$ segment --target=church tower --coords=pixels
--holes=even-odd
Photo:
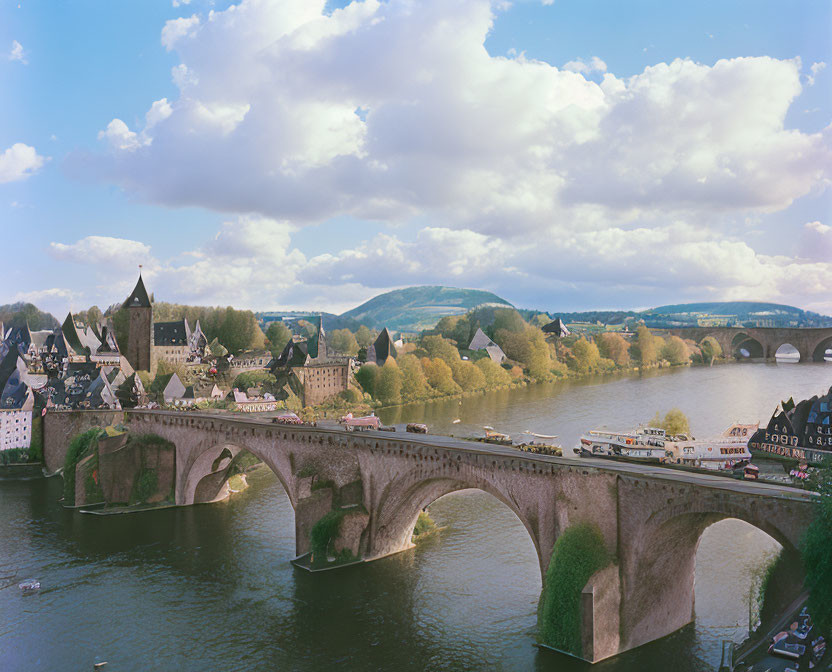
[[[152,361],[151,357],[153,342],[153,309],[140,273],[138,281],[133,291],[124,303],[123,308],[127,309],[129,314],[129,329],[127,355],[127,359],[132,367],[136,370],[151,371]]]

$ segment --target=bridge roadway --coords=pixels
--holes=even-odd
[[[382,440],[394,439],[403,444],[411,443],[429,447],[439,447],[471,454],[488,454],[540,463],[549,463],[580,468],[590,467],[615,473],[624,473],[741,493],[810,502],[817,494],[810,491],[778,484],[741,480],[718,474],[709,474],[653,464],[643,464],[606,459],[571,456],[553,456],[530,453],[514,448],[443,435],[423,434],[396,431],[362,430],[351,432],[342,429],[334,421],[321,423],[314,427],[306,425],[298,426],[277,425],[270,420],[225,414],[167,411],[158,411],[158,413],[189,417],[200,416],[249,425],[289,428],[300,431],[309,431],[347,437],[364,436]],[[572,449],[564,447],[564,451]]]

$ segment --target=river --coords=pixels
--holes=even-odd
[[[0,482],[0,669],[7,672],[91,670],[94,662],[109,661],[103,672],[142,670],[396,670],[481,670],[578,672],[589,666],[533,647],[541,582],[535,552],[524,528],[509,509],[484,492],[466,491],[441,498],[429,510],[443,530],[410,551],[369,564],[311,576],[288,563],[294,552],[293,513],[281,485],[267,469],[250,474],[251,487],[228,502],[124,516],[96,517],[63,510],[58,504],[60,479]],[[644,375],[536,386],[442,403],[385,410],[384,422],[426,421],[436,430],[455,434],[475,433],[485,424],[510,433],[526,430],[559,435],[565,447],[573,445],[582,431],[596,426],[628,427],[677,406],[690,417],[694,433],[703,436],[721,431],[734,420],[765,422],[782,396],[801,398],[824,392],[832,382],[832,366],[825,364],[744,364],[650,372]],[[748,589],[757,567],[778,550],[775,541],[740,521],[723,521],[705,531],[696,558],[696,623],[669,637],[591,668],[603,672],[695,672],[715,670],[722,637],[741,639],[749,623]],[[22,597],[15,583],[31,576],[44,585],[39,595]]]

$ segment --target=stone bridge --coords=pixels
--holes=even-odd
[[[711,336],[719,343],[725,356],[730,357],[746,358],[739,351],[743,349],[749,353],[748,360],[774,360],[779,347],[788,343],[798,350],[801,362],[823,362],[827,351],[832,349],[832,328],[749,328],[727,327],[691,327],[665,330],[669,334],[700,343],[704,338]]]
[[[694,620],[694,563],[700,536],[710,524],[732,517],[757,526],[793,553],[813,513],[810,498],[804,491],[652,466],[576,458],[560,458],[527,454],[507,447],[488,446],[445,437],[381,432],[351,433],[335,429],[273,425],[264,419],[190,412],[127,411],[123,417],[132,432],[157,434],[176,444],[175,503],[185,505],[211,501],[222,495],[229,466],[241,451],[248,451],[268,464],[284,488],[295,511],[296,554],[309,552],[311,527],[335,507],[351,507],[355,514],[341,530],[342,544],[363,560],[373,560],[408,549],[419,512],[443,495],[467,488],[483,489],[510,508],[525,527],[535,547],[544,577],[557,537],[572,524],[591,523],[599,529],[614,563],[591,578],[581,595],[582,657],[595,662],[669,634]],[[112,413],[53,413],[46,415],[47,441],[68,440],[64,426],[75,431],[113,421]],[[60,449],[50,445],[47,455],[56,464]]]

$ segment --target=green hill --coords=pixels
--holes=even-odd
[[[802,316],[806,311],[788,305],[762,302],[742,301],[733,302],[709,302],[680,304],[660,306],[649,311],[654,314],[677,314],[700,313],[715,315],[733,315],[738,317],[757,316],[769,316],[784,315]]]
[[[443,317],[449,315],[461,315],[478,306],[492,304],[512,307],[509,302],[490,292],[479,290],[452,288],[440,286],[421,286],[396,290],[379,295],[359,306],[342,314],[341,318],[350,318],[374,328],[388,327],[393,330],[411,332],[432,328]]]

